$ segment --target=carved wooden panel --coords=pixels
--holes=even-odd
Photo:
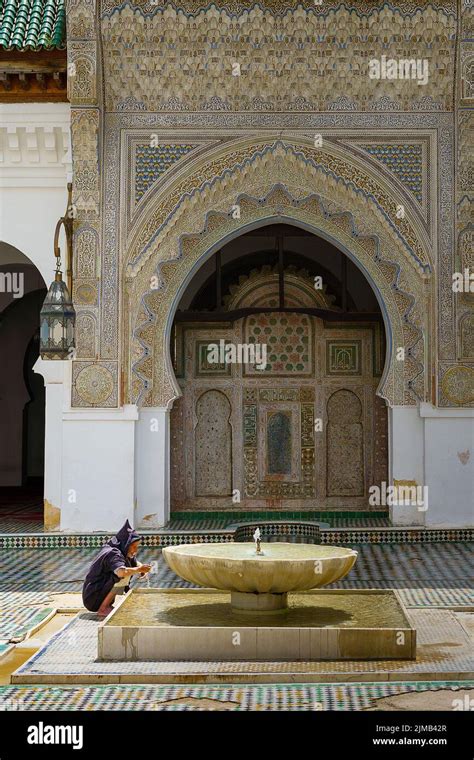
[[[231,412],[231,405],[225,394],[219,391],[209,390],[200,396],[196,407],[197,425],[195,429],[195,447],[196,475],[195,480],[196,496],[223,496],[230,495],[232,491],[232,432],[229,420]]]
[[[363,445],[362,406],[358,397],[351,391],[343,389],[336,392],[330,397],[327,407],[327,496],[362,496],[364,492],[364,468]]]

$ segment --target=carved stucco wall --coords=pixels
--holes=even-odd
[[[457,164],[455,194],[456,198],[456,245],[455,266],[456,272],[474,274],[474,232],[473,215],[474,193],[474,159],[473,155],[474,133],[474,112],[472,107],[474,98],[474,10],[469,0],[462,0],[462,13],[460,19],[458,54],[458,72],[456,98],[457,152]],[[455,303],[457,346],[456,363],[446,362],[441,364],[440,401],[441,406],[450,406],[462,403],[467,406],[474,405],[474,293],[470,290],[455,294]]]
[[[115,406],[128,401],[164,404],[176,395],[177,388],[169,366],[164,325],[188,270],[178,256],[195,265],[217,238],[215,211],[227,217],[238,196],[267,197],[274,185],[283,185],[293,211],[288,218],[301,217],[343,244],[360,262],[364,258],[385,299],[395,342],[408,350],[404,369],[391,367],[382,390],[391,403],[413,403],[423,397],[447,405],[473,404],[467,391],[473,372],[464,316],[472,311],[469,294],[454,298],[450,276],[469,246],[469,209],[472,202],[472,171],[468,162],[469,106],[472,102],[472,8],[466,0],[438,4],[403,2],[374,9],[373,3],[353,2],[349,10],[329,1],[320,6],[305,1],[298,10],[292,0],[260,6],[234,0],[231,5],[204,9],[190,0],[164,10],[149,2],[120,5],[112,0],[69,0],[67,18],[76,218],[74,245],[75,298],[78,315],[80,352],[73,369],[73,404]],[[414,82],[367,79],[367,58],[388,55],[427,58],[432,76],[424,88]],[[248,223],[279,217],[280,209],[249,210]],[[236,223],[221,218],[220,239],[238,232]],[[298,207],[299,200],[316,195],[314,213]],[[162,289],[147,295],[152,276],[158,270]],[[454,139],[456,127],[459,171],[454,187]],[[321,151],[313,147],[315,133],[324,136]],[[232,76],[232,61],[241,63],[240,77]],[[399,203],[407,210],[404,220],[395,218]],[[458,67],[452,66],[459,30]],[[282,149],[287,159],[273,160]],[[454,189],[457,203],[457,229],[455,224]]]
[[[274,0],[257,4],[248,0],[232,0],[215,5],[206,5],[198,0],[182,0],[174,6],[157,7],[152,0],[121,4],[113,0],[103,0],[102,9],[103,61],[107,81],[106,102],[108,110],[171,111],[257,111],[261,112],[292,111],[372,110],[375,106],[387,110],[451,110],[453,105],[450,72],[455,46],[456,23],[454,2],[444,0],[439,8],[425,2],[403,1],[392,6],[360,0],[347,9],[336,0],[325,0],[320,6],[311,0]],[[403,81],[379,80],[375,88],[367,87],[367,61],[382,54],[388,57],[427,58],[433,75],[424,87],[407,87]],[[235,63],[240,65],[240,74],[235,76]]]

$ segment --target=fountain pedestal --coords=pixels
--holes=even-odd
[[[284,611],[288,608],[288,593],[255,593],[231,591],[231,604],[232,608],[235,612],[242,611],[248,613],[252,612],[264,614],[265,613],[276,613]]]

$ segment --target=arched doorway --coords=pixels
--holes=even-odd
[[[246,233],[276,224],[288,224],[325,240],[347,256],[371,287],[383,316],[387,352],[380,382],[374,377],[377,393],[389,405],[391,422],[396,408],[409,406],[415,414],[418,403],[432,397],[433,355],[429,352],[434,284],[430,256],[424,241],[414,230],[411,209],[401,226],[394,215],[399,191],[369,193],[347,150],[343,158],[334,156],[338,166],[336,178],[331,168],[333,148],[327,141],[325,151],[315,150],[304,140],[291,143],[270,139],[257,143],[241,142],[242,156],[236,157],[236,143],[232,143],[215,163],[203,154],[200,169],[186,179],[187,194],[176,178],[176,194],[169,188],[150,198],[136,224],[127,249],[124,276],[122,332],[128,359],[124,374],[123,396],[139,408],[136,460],[138,470],[136,512],[137,524],[162,525],[169,521],[172,488],[170,464],[170,411],[183,392],[171,359],[170,343],[174,346],[173,325],[175,315],[197,272],[207,265],[217,251]],[[159,435],[148,435],[149,422],[158,421]],[[380,176],[372,171],[370,182],[379,188]],[[384,425],[380,426],[381,447],[387,445]],[[390,456],[390,481],[396,463]],[[327,412],[320,407],[314,412],[323,417]],[[354,504],[352,497],[346,497],[349,509]],[[391,443],[398,434],[392,426]],[[194,467],[188,456],[185,468]],[[382,404],[382,418],[387,413]]]
[[[21,529],[22,520],[41,519],[43,495],[45,402],[44,384],[41,377],[32,371],[39,354],[39,313],[46,294],[46,286],[38,269],[26,256],[12,246],[0,242],[0,354],[2,358],[2,372],[0,376],[0,414],[2,433],[0,437],[0,516],[17,521]]]
[[[306,230],[287,224],[270,224],[242,235],[224,246],[198,269],[182,296],[174,320],[171,343],[174,371],[182,395],[174,402],[171,414],[171,510],[265,509],[367,511],[369,487],[388,479],[387,405],[376,393],[383,372],[386,352],[384,323],[376,296],[362,272],[334,245]],[[201,487],[204,474],[212,480],[205,494]]]

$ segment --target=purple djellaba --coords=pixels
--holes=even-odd
[[[128,579],[131,575],[139,573],[143,575],[150,571],[151,566],[140,563],[137,559],[136,555],[141,538],[127,520],[117,534],[106,543],[92,562],[84,582],[82,596],[84,605],[89,611],[96,612],[101,616],[107,616],[112,610],[116,594],[125,593],[129,590]]]

